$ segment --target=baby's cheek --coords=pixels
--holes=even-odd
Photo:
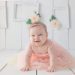
[[[42,40],[44,43],[47,39],[48,38],[42,38]]]
[[[32,38],[31,37],[30,42],[33,42],[35,40]]]

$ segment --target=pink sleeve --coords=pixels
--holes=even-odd
[[[29,59],[32,53],[31,46],[30,45],[28,46],[27,47],[24,51],[21,51],[18,55],[17,63],[17,67],[20,69],[26,65],[29,61]]]
[[[53,47],[52,48],[54,52],[54,54],[56,59],[60,58],[61,61],[62,59],[62,64],[65,64],[66,63],[70,65],[73,63],[75,63],[75,59],[69,52],[69,51],[62,46],[55,42],[55,41],[51,42],[53,43]]]
[[[75,67],[75,58],[68,52],[69,51],[54,41],[52,41],[52,49],[54,53],[56,62],[58,65],[55,66],[59,67],[60,65],[61,68],[66,67],[64,68],[68,68],[72,67],[70,68]]]
[[[69,55],[70,55],[70,54],[67,49],[62,46],[55,41],[52,41],[52,49],[56,55],[65,55],[63,56],[67,55],[65,56]]]

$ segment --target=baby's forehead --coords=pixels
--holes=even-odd
[[[38,27],[34,27],[30,29],[30,33],[33,34],[45,33],[45,29],[43,27],[37,26]]]
[[[46,32],[47,34],[47,29],[46,25],[42,24],[31,24],[29,27],[29,32],[32,30],[36,30],[34,31],[38,30],[42,30]]]
[[[46,30],[42,27],[38,26],[36,27],[32,27],[30,30],[30,32],[42,32]]]
[[[42,25],[33,25],[29,28],[32,29],[44,29],[46,28]]]
[[[32,27],[42,26],[43,25],[37,24],[33,24],[29,27],[31,28]]]

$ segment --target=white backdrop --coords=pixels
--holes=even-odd
[[[52,13],[52,8],[53,8],[53,5],[52,5],[53,3],[52,2],[53,0],[37,0],[37,2],[36,2],[36,0],[31,0],[31,3],[32,3],[32,1],[33,1],[33,3],[37,3],[38,2],[40,4],[40,7],[39,7],[40,13],[42,17],[41,17],[41,21],[43,21],[47,25],[49,36],[50,39],[53,39],[55,40],[59,43],[64,47],[68,49],[71,51],[74,52],[75,49],[75,39],[74,38],[75,38],[75,35],[74,32],[75,32],[75,8],[74,7],[75,7],[75,1],[74,0],[69,0],[69,2],[68,2],[68,0],[54,0],[55,2],[54,2],[54,9],[55,9],[56,13],[55,13],[56,15],[59,18],[59,20],[61,20],[62,21],[62,28],[60,30],[53,30],[50,25],[49,19]],[[9,19],[7,20],[8,21],[8,24],[6,29],[0,29],[0,50],[3,50],[3,49],[7,50],[8,48],[9,50],[23,50],[27,44],[29,40],[29,37],[28,37],[28,30],[27,30],[27,25],[25,24],[25,21],[18,21],[15,16],[16,16],[16,11],[18,11],[15,9],[16,1],[13,1],[11,2],[11,1],[7,1],[7,12],[8,14],[7,14],[7,19]],[[23,5],[26,0],[18,0],[18,2],[21,1],[21,4],[23,3]],[[64,8],[66,7],[68,7],[68,10],[66,9],[66,11],[64,11],[65,9]],[[22,11],[24,9],[24,7],[22,7]],[[62,11],[61,9],[63,8],[64,10]],[[27,0],[27,3],[28,1],[30,2],[29,0]],[[22,12],[20,13],[18,12],[20,15]],[[19,10],[21,9],[21,6]],[[64,16],[62,17],[63,14]],[[68,5],[68,3],[70,4]],[[59,11],[58,9],[60,9]],[[62,13],[64,11],[64,13]],[[1,17],[0,17],[1,20]],[[58,3],[60,3],[58,4]],[[23,13],[23,14],[25,14]],[[67,13],[65,14],[65,13]],[[20,6],[20,5],[19,6]],[[68,11],[68,12],[67,12]],[[21,15],[20,16],[21,16]],[[23,16],[23,15],[22,15]],[[18,17],[17,18],[18,18]]]

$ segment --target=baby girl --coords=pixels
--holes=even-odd
[[[26,50],[21,52],[18,57],[18,65],[21,71],[22,71],[37,70],[35,69],[40,70],[45,70],[49,72],[54,72],[54,71],[66,68],[70,68],[75,67],[75,59],[68,53],[66,49],[65,49],[57,43],[55,41],[51,40],[48,39],[48,34],[47,29],[45,24],[38,22],[31,24],[29,28],[30,43],[29,44],[26,49]],[[24,52],[26,51],[27,49],[27,52]]]

